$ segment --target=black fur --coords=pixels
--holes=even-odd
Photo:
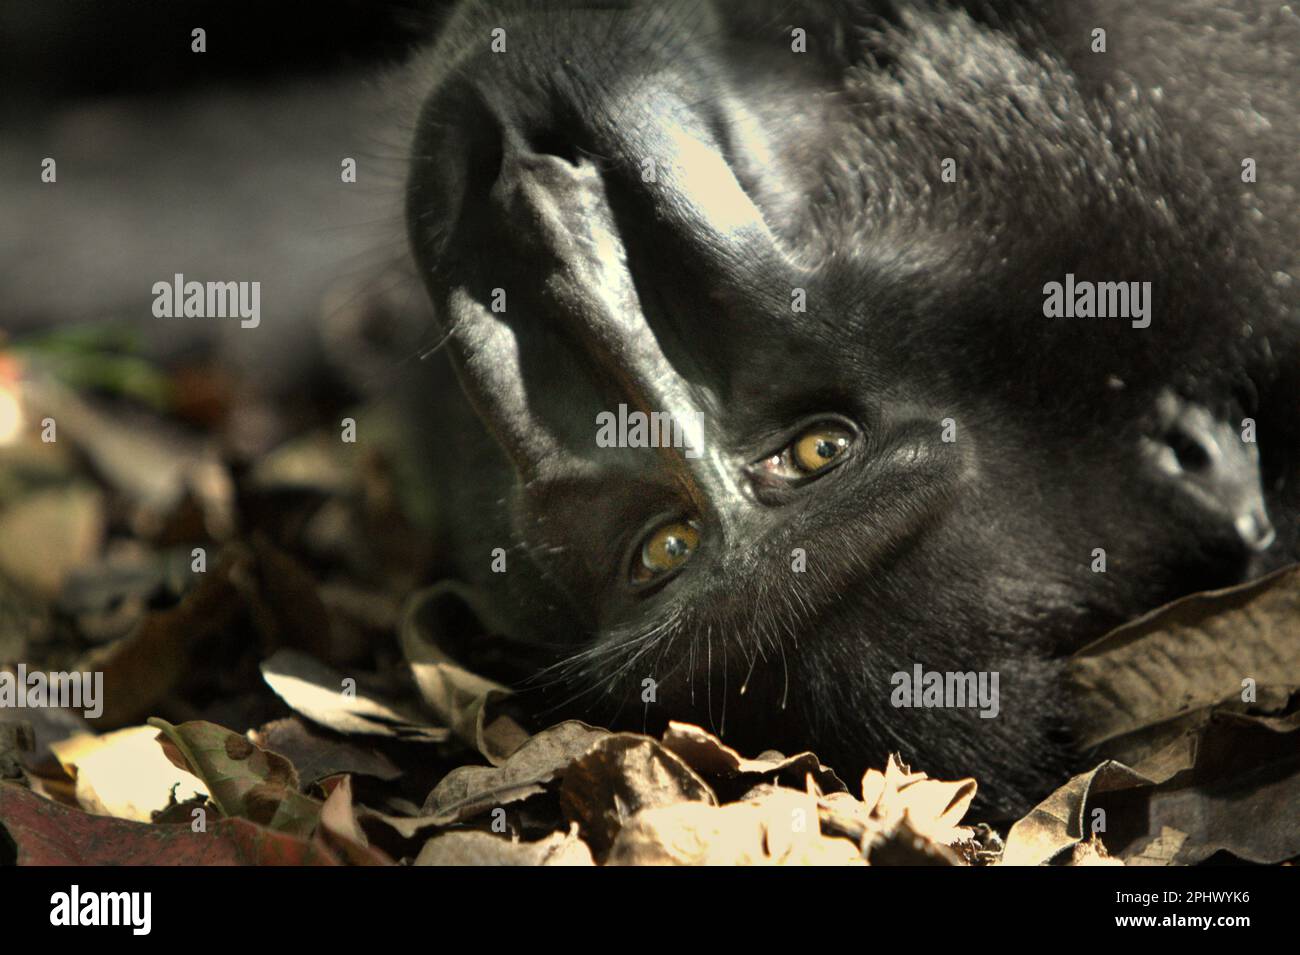
[[[1059,676],[1063,654],[1125,619],[1191,590],[1229,583],[1296,557],[1297,359],[1294,193],[1296,19],[1260,4],[1115,4],[737,3],[465,3],[411,75],[421,105],[408,186],[408,226],[444,338],[468,405],[444,368],[428,416],[451,568],[518,644],[541,648],[553,663],[530,683],[546,712],[651,726],[673,717],[702,721],[744,748],[811,748],[837,769],[855,774],[895,750],[933,775],[978,775],[989,807],[1012,813],[1045,794],[1075,763]],[[1209,411],[1228,433],[1256,418],[1266,498],[1279,540],[1254,558],[1213,510],[1152,470],[1144,451],[1168,439],[1155,412],[1163,393]],[[742,469],[787,441],[804,422],[831,415],[853,422],[862,435],[841,467],[791,492],[755,493]],[[712,453],[703,460],[594,447],[595,414],[624,402],[648,410],[702,410]],[[648,597],[628,591],[623,555],[656,514],[679,511],[701,519],[703,543],[679,575]],[[1153,283],[1153,324],[1043,317],[1043,285],[1065,277]],[[1002,713],[892,707],[890,675],[919,663],[929,670],[1000,672]],[[1089,51],[1091,28],[1108,29],[1108,53]],[[505,316],[484,309],[497,287],[509,294]],[[1241,182],[1240,161],[1258,160],[1260,183]],[[791,27],[807,30],[808,53],[791,53]],[[790,313],[792,287],[807,289],[807,313]],[[642,181],[645,157],[660,157],[659,182]],[[489,52],[492,28],[506,28],[507,52]],[[958,182],[940,181],[943,158],[956,159]],[[807,573],[791,572],[792,549],[807,550]],[[508,572],[491,572],[494,547],[507,550]],[[1096,547],[1107,550],[1107,573],[1090,568]],[[659,685],[655,704],[641,702],[645,678]],[[959,438],[939,440],[949,417]]]

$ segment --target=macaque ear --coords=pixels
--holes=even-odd
[[[1204,406],[1187,401],[1166,390],[1157,401],[1157,432],[1146,444],[1147,462],[1160,478],[1170,481],[1182,502],[1191,506],[1207,526],[1214,527],[1249,551],[1258,553],[1267,549],[1277,537],[1268,515],[1262,490],[1258,447],[1227,423],[1216,418]]]

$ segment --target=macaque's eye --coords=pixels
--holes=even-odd
[[[812,477],[827,470],[845,455],[855,438],[855,433],[848,427],[835,422],[822,422],[809,427],[783,449],[757,463],[755,468],[759,473],[792,480]]]
[[[675,519],[657,527],[646,536],[639,549],[639,553],[634,559],[631,573],[633,582],[639,584],[648,583],[677,570],[694,554],[699,542],[699,531],[694,524],[679,519]]]
[[[814,473],[821,470],[837,458],[848,448],[852,436],[842,429],[820,427],[809,431],[800,436],[792,446],[792,459],[799,468],[806,473]]]

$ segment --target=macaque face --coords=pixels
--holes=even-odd
[[[808,748],[848,775],[896,750],[934,775],[994,767],[988,803],[1008,811],[1038,796],[1069,767],[1069,706],[1058,681],[1061,656],[1120,622],[1187,591],[1236,581],[1276,545],[1256,447],[1238,439],[1239,423],[1262,387],[1251,363],[1277,306],[1248,262],[1252,233],[1213,162],[1172,129],[1155,92],[1116,76],[1083,75],[1041,22],[984,20],[946,4],[604,3],[465,5],[426,59],[408,189],[408,230],[457,381],[474,414],[453,418],[442,458],[458,573],[495,605],[510,636],[548,649],[552,662],[534,686],[565,714],[650,726],[669,718],[695,719],[742,746]],[[918,669],[978,675],[993,697],[956,706],[900,703],[898,676]]]

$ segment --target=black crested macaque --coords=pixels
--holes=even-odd
[[[1070,651],[1140,613],[1188,592],[1236,582],[1296,559],[1300,495],[1300,319],[1297,312],[1296,175],[1300,19],[1276,3],[1192,2],[558,2],[486,1],[460,5],[412,75],[420,104],[407,189],[408,234],[438,317],[438,392],[425,406],[455,593],[492,619],[491,627],[550,662],[528,684],[541,712],[653,729],[671,717],[699,722],[745,750],[809,748],[848,778],[894,751],[934,776],[978,775],[988,810],[1012,814],[1040,799],[1076,765],[1060,662]],[[900,706],[899,687],[918,670],[977,674],[995,699]]]

